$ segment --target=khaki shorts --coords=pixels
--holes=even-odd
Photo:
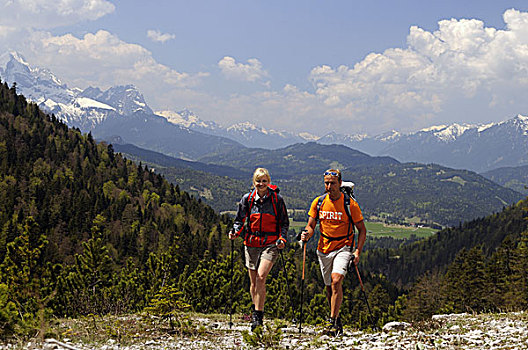
[[[257,270],[261,259],[269,260],[274,264],[279,255],[279,251],[275,244],[272,244],[265,247],[249,247],[245,246],[245,253],[246,267],[251,270]]]
[[[350,246],[345,245],[345,246],[335,251],[325,254],[317,250],[317,254],[319,262],[322,275],[326,286],[331,286],[331,277],[332,273],[338,273],[346,277],[347,267],[350,260],[353,256]]]

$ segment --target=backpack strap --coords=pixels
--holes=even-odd
[[[350,233],[352,227],[352,233],[354,230],[354,225],[350,211],[350,208],[351,200],[349,195],[345,193],[343,193],[344,197],[344,205],[345,211],[349,219],[349,223],[347,233],[347,239],[349,239]]]
[[[320,209],[324,200],[328,194],[326,193],[318,197],[317,208],[317,213],[316,220],[319,220],[319,215]]]
[[[279,204],[278,199],[278,195],[276,191],[272,190],[270,190],[270,194],[273,207],[275,215],[276,221],[276,231],[279,236],[280,236],[281,217],[280,213],[278,209]]]
[[[250,220],[251,210],[254,203],[257,191],[256,188],[254,190],[250,191],[248,198],[248,208],[246,218],[247,229],[247,233],[251,234],[251,227]]]

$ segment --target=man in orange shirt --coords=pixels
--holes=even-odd
[[[366,239],[366,229],[360,208],[354,198],[350,198],[350,215],[353,222],[350,222],[349,217],[345,209],[345,195],[340,189],[342,182],[341,171],[334,169],[329,169],[324,174],[325,193],[321,203],[319,197],[315,198],[310,207],[308,223],[301,235],[301,240],[306,242],[312,237],[318,220],[320,224],[320,238],[318,243],[317,254],[326,289],[326,293],[330,306],[330,318],[325,328],[326,333],[334,335],[341,335],[343,330],[339,314],[340,307],[343,299],[343,291],[342,286],[350,259],[357,264]],[[358,245],[352,253],[351,247],[354,243],[354,225],[358,230]]]

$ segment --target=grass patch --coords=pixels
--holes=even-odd
[[[426,238],[431,236],[435,234],[438,230],[426,227],[412,227],[397,225],[389,225],[379,222],[366,222],[365,225],[367,228],[367,235],[375,237],[390,237],[398,239],[408,239],[412,236],[419,238]]]
[[[243,340],[249,347],[253,348],[276,349],[280,349],[284,348],[280,344],[282,337],[282,332],[281,330],[285,325],[278,321],[275,321],[273,325],[267,323],[264,325],[265,331],[262,326],[257,327],[252,333],[246,330],[242,331]]]
[[[412,237],[421,238],[426,238],[435,234],[439,230],[427,227],[414,227],[399,225],[391,225],[378,222],[370,222],[364,222],[367,229],[367,235],[375,237],[391,237],[397,239],[408,239]],[[296,221],[290,220],[290,230],[300,231],[306,226],[306,222]]]

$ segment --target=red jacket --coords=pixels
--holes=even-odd
[[[244,195],[238,205],[238,209],[233,228],[238,237],[243,234],[244,238],[244,244],[249,247],[264,247],[275,243],[279,239],[286,243],[287,232],[289,227],[289,220],[285,204],[283,198],[279,195],[277,187],[270,184],[268,194],[264,197],[256,201],[256,189]],[[245,220],[249,217],[249,221]]]

